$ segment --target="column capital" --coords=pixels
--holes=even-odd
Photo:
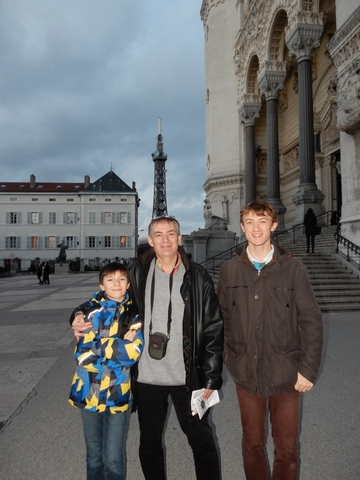
[[[260,73],[258,80],[258,85],[261,92],[266,97],[266,101],[273,99],[277,99],[279,91],[283,89],[284,85],[284,81],[286,77],[285,63],[281,62],[276,62],[285,66],[278,70],[269,70],[270,62],[266,62],[264,70]]]
[[[303,60],[311,60],[311,56],[314,49],[319,47],[320,43],[320,38],[324,28],[322,14],[318,14],[312,13],[311,16],[306,17],[300,16],[296,17],[294,24],[291,25],[286,28],[286,45],[289,47],[289,56],[295,56],[298,63]]]
[[[238,111],[239,112],[239,116],[242,122],[244,122],[246,127],[255,125],[255,119],[259,117],[259,113],[261,108],[261,99],[260,95],[244,95],[244,100],[241,105]]]

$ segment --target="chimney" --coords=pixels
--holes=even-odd
[[[87,188],[90,184],[90,177],[89,175],[85,175],[84,178],[84,188]]]
[[[34,188],[36,183],[36,179],[35,175],[31,174],[30,177],[30,187],[33,188]]]
[[[134,180],[132,183],[132,190],[136,191],[136,183]]]

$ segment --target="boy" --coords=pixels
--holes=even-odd
[[[100,291],[95,294],[91,300],[79,306],[70,317],[70,325],[76,316],[85,317],[86,323],[75,350],[75,357],[78,367],[73,379],[69,401],[72,405],[81,409],[86,448],[87,480],[109,478],[120,480],[125,479],[124,458],[125,454],[124,443],[127,411],[132,400],[130,368],[138,362],[143,349],[143,338],[139,316],[127,292],[129,285],[129,270],[121,263],[110,263],[103,267],[99,274]]]
[[[244,468],[247,480],[270,480],[270,473],[265,452],[266,427],[265,422],[268,407],[274,444],[274,464],[271,479],[297,480],[299,465],[298,442],[300,411],[300,392],[307,392],[312,388],[317,376],[321,360],[323,333],[321,315],[304,265],[295,259],[271,241],[271,234],[277,227],[277,213],[271,205],[263,201],[252,201],[240,213],[240,224],[248,242],[240,254],[222,265],[218,285],[218,297],[224,320],[224,359],[228,372],[235,382],[240,409],[243,430],[242,447]]]

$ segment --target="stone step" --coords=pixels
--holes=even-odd
[[[353,291],[358,292],[360,297],[360,287],[359,282],[353,283],[348,282],[345,284],[335,284],[331,282],[327,284],[322,283],[316,284],[312,284],[314,291],[327,291],[327,292],[331,291],[334,295],[348,291]]]

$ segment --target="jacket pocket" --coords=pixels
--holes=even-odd
[[[228,345],[230,344],[225,343],[225,364],[228,372],[232,378],[235,382],[242,385],[246,385],[248,381],[248,369],[246,351],[246,344],[240,343]]]

